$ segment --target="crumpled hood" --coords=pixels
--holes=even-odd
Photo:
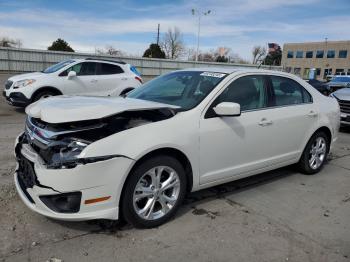
[[[155,102],[130,98],[114,97],[99,97],[77,96],[56,96],[40,100],[28,106],[25,111],[30,117],[38,118],[47,123],[59,123],[80,121],[98,119],[109,116],[126,111],[146,110],[166,108],[176,109],[180,107]]]
[[[333,95],[335,95],[338,99],[342,100],[346,100],[350,101],[350,88],[344,88],[340,89],[333,93]]]
[[[8,79],[14,82],[27,79],[37,79],[37,78],[47,74],[40,72],[32,72],[34,73],[29,73],[17,75],[13,76]]]

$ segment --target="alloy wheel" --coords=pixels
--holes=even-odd
[[[166,166],[158,166],[151,169],[141,176],[141,177],[137,183],[133,195],[133,204],[136,214],[141,218],[147,220],[155,220],[160,218],[167,214],[175,205],[179,197],[180,189],[180,180],[176,171],[170,167]]]
[[[324,161],[326,156],[326,152],[327,148],[325,139],[322,137],[317,137],[311,147],[309,155],[309,164],[311,168],[315,170],[316,169],[320,167]]]

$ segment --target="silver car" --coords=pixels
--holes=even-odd
[[[332,92],[336,91],[342,88],[350,87],[350,76],[334,76],[330,82],[328,84],[328,89]]]
[[[342,88],[331,94],[330,96],[336,98],[339,104],[341,113],[341,124],[346,125],[350,125],[350,88]]]

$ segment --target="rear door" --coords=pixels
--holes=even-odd
[[[128,81],[128,76],[125,74],[123,69],[119,66],[115,64],[102,62],[97,64],[97,76],[96,74],[97,87],[96,85],[98,95],[106,96],[111,95],[115,95],[115,96],[119,95],[121,91],[128,87],[127,85]]]
[[[268,110],[269,119],[274,127],[271,131],[271,137],[273,137],[273,142],[271,146],[278,155],[281,156],[280,160],[291,160],[299,157],[303,150],[304,144],[308,140],[318,124],[318,109],[312,100],[312,97],[303,86],[294,80],[286,77],[270,75],[266,77],[269,79],[270,95],[269,109]]]

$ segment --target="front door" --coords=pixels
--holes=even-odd
[[[273,127],[265,110],[268,104],[267,87],[267,82],[265,77],[261,75],[249,75],[234,80],[214,101],[200,121],[200,184],[208,183],[221,180],[229,179],[230,177],[264,167],[267,164],[265,160],[274,156],[274,152],[269,151],[273,139],[270,134]],[[241,115],[233,117],[220,117],[215,114],[212,108],[222,102],[232,102],[239,103],[241,107]]]
[[[65,72],[61,74],[60,79],[60,86],[63,90],[63,93],[69,95],[96,95],[96,92],[98,84],[96,77],[96,67],[97,63],[93,62],[83,62],[74,65],[66,70]],[[76,71],[76,77],[68,78],[67,74],[71,71]]]

